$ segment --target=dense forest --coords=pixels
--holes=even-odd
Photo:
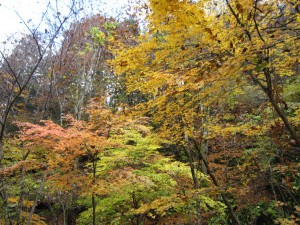
[[[0,225],[74,225],[100,225],[104,224],[137,225],[169,225],[173,224],[190,225],[297,225],[300,220],[300,0],[155,0],[130,2],[123,17],[108,16],[99,12],[85,13],[85,1],[70,0],[67,8],[61,13],[56,0],[51,0],[39,23],[26,21],[15,11],[27,31],[2,43],[0,54]]]

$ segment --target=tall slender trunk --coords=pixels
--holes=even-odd
[[[3,151],[3,139],[4,138],[0,137],[0,171],[2,169],[2,165]]]
[[[93,191],[92,196],[92,204],[93,210],[92,215],[93,213],[92,217],[93,215],[93,225],[96,225],[96,205],[95,198],[95,194]],[[97,162],[96,155],[93,155],[93,185],[97,184],[96,183],[96,172]]]
[[[21,169],[22,173],[21,171],[22,176],[21,180],[20,195],[18,203],[18,212],[17,225],[22,224],[23,224],[22,214],[23,208],[23,202],[25,186],[25,169],[23,165]]]
[[[67,210],[63,202],[61,202],[61,204],[63,212],[63,225],[67,225]]]
[[[184,150],[186,155],[187,155],[189,162],[190,169],[194,185],[194,187],[196,190],[200,187],[197,175],[197,169],[194,164],[195,160],[192,153],[185,147],[183,147]],[[196,213],[197,225],[201,225],[201,216],[200,201],[197,195],[196,200]]]
[[[22,219],[23,203],[25,191],[25,169],[23,165],[21,168],[21,180],[20,191],[20,195],[18,203],[18,213],[17,224],[24,224],[24,220]],[[24,150],[22,159],[24,162],[27,158],[30,152],[31,151],[27,151],[26,154]]]
[[[51,76],[50,81],[49,88],[49,92],[48,92],[46,100],[43,107],[43,111],[42,118],[43,120],[46,119],[46,115],[48,110],[48,106],[52,96],[53,91],[54,73],[54,68],[52,68]]]
[[[35,209],[37,205],[38,199],[39,201],[40,196],[42,193],[44,186],[45,181],[47,176],[47,172],[45,172],[45,173],[41,181],[41,182],[38,192],[37,192],[35,200],[30,212],[30,214],[26,223],[26,225],[30,225]]]
[[[4,212],[4,225],[8,225],[12,224],[11,220],[10,215],[8,204],[8,198],[6,192],[5,193],[4,180],[2,179],[0,179],[0,196],[3,202]]]
[[[275,100],[273,96],[268,96],[270,101],[276,112],[283,122],[286,128],[289,132],[292,139],[294,139],[299,149],[300,149],[300,140],[296,133],[296,132],[292,126],[288,119],[282,110],[278,105]]]
[[[208,154],[208,140],[204,139],[201,144],[201,150],[203,154],[203,155],[205,158],[205,160],[207,160]],[[205,165],[203,159],[202,161],[201,164],[202,162],[201,168],[202,166],[202,172],[205,174],[207,174],[207,169]]]
[[[296,132],[289,121],[287,117],[279,106],[277,101],[276,100],[276,95],[274,87],[274,82],[272,81],[271,72],[270,68],[264,68],[263,72],[266,79],[266,86],[260,83],[258,83],[260,87],[261,87],[268,97],[270,102],[275,110],[278,116],[280,117],[291,136],[295,141],[298,147],[300,148],[300,140],[296,133]],[[269,59],[269,55],[267,55],[267,59]]]
[[[205,156],[201,151],[197,143],[193,138],[192,141],[195,147],[198,151],[199,152],[205,166],[208,174],[212,180],[214,185],[217,187],[220,187],[214,175],[209,166],[208,162],[205,157]],[[234,211],[234,210],[231,205],[224,193],[221,190],[221,197],[224,203],[227,207],[233,219],[237,225],[241,225],[241,223],[238,217]]]
[[[3,201],[4,205],[5,216],[4,217],[4,224],[6,225],[10,225],[11,223],[10,215],[8,205],[8,199],[5,188],[6,189],[5,185],[4,180],[2,177],[0,180],[0,196]],[[2,170],[2,166],[3,152],[3,144],[4,132],[1,131],[4,131],[4,124],[1,124],[0,142],[0,171]]]
[[[92,206],[93,208],[92,213],[93,221],[93,225],[96,225],[96,204],[95,199],[95,195],[93,192],[92,197]]]

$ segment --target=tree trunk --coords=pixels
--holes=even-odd
[[[92,214],[93,220],[93,225],[96,225],[96,205],[94,193],[92,195],[92,204],[93,210]]]
[[[288,119],[281,109],[280,108],[276,102],[273,96],[268,96],[272,105],[274,108],[276,112],[283,122],[285,126],[289,132],[291,136],[292,139],[294,139],[299,149],[300,149],[300,140],[295,131],[288,120]]]
[[[194,161],[196,161],[195,156],[194,158],[192,152],[187,149],[188,148],[183,147],[184,150],[189,160],[189,164],[192,177],[194,185],[194,187],[196,190],[200,187],[197,175],[197,168],[195,168]],[[196,213],[197,225],[201,225],[201,215],[200,202],[197,195],[196,206]]]
[[[17,225],[22,224],[23,224],[22,214],[23,208],[23,201],[25,189],[25,169],[23,165],[21,169],[22,173],[21,171],[22,176],[21,180],[20,195],[18,203],[18,212]]]
[[[202,153],[205,158],[204,159],[207,160],[208,152],[208,140],[204,139],[201,143],[201,149]],[[205,165],[203,159],[202,161],[202,172],[205,174],[207,174],[207,169]]]
[[[92,215],[93,217],[93,225],[96,225],[96,205],[95,198],[95,194],[93,191],[92,196],[92,201],[93,213],[92,211],[93,215]],[[96,183],[96,175],[97,163],[96,154],[94,154],[93,157],[93,185],[97,184]]]
[[[193,138],[192,140],[195,147],[199,152],[205,166],[208,174],[212,180],[215,186],[218,187],[219,187],[219,185],[213,173],[210,169],[208,162],[205,157],[205,155],[201,152],[197,143]],[[227,198],[221,190],[220,189],[222,199],[224,203],[227,207],[232,217],[236,223],[237,225],[241,225],[241,223],[238,217],[234,211],[231,205],[227,199]]]
[[[272,80],[270,68],[264,68],[263,72],[266,79],[266,84],[265,88],[261,83],[258,83],[268,97],[278,116],[280,117],[291,136],[295,141],[298,147],[300,148],[300,140],[296,133],[294,129],[288,120],[288,119],[281,108],[279,106],[276,100],[274,90],[274,85]],[[269,56],[266,58],[269,59]]]
[[[26,225],[30,225],[31,221],[32,218],[34,213],[35,209],[36,206],[40,196],[42,193],[44,186],[45,181],[47,176],[47,172],[46,171],[43,177],[41,182],[40,187],[37,194],[36,193],[36,197],[34,203],[30,212],[30,214],[27,221]]]
[[[2,165],[3,151],[3,139],[4,138],[0,137],[0,171],[2,169]]]

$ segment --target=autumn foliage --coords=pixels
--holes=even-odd
[[[1,183],[0,190],[0,223],[9,224],[204,224],[212,225],[224,224],[298,224],[300,212],[300,123],[299,32],[300,24],[299,1],[277,1],[243,0],[207,1],[151,0],[132,9],[129,19],[122,21],[97,15],[72,24],[64,34],[65,40],[51,64],[49,94],[58,100],[59,109],[54,109],[55,101],[36,94],[36,102],[48,101],[44,110],[44,120],[38,121],[24,115],[20,120],[10,124],[9,134],[3,143],[4,156],[0,170]],[[39,115],[41,111],[23,107],[24,112]],[[137,22],[141,14],[145,15],[139,26]],[[31,87],[43,87],[38,81]],[[46,84],[48,79],[41,79]]]

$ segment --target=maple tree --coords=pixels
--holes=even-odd
[[[42,121],[41,126],[28,123],[17,123],[22,129],[19,140],[24,144],[23,148],[27,149],[28,158],[23,160],[21,164],[29,163],[25,170],[41,169],[45,171],[45,188],[51,190],[48,195],[54,195],[61,192],[65,196],[72,196],[73,205],[78,201],[83,203],[90,202],[90,207],[80,215],[78,222],[95,224],[102,223],[110,223],[114,221],[125,224],[130,224],[134,221],[138,223],[179,219],[183,222],[188,220],[193,221],[194,217],[188,214],[193,213],[194,196],[198,196],[202,203],[201,210],[210,212],[205,219],[209,220],[214,219],[215,213],[222,213],[225,220],[224,207],[221,203],[210,198],[205,193],[210,190],[210,183],[206,176],[202,173],[202,182],[207,184],[197,193],[190,191],[191,178],[188,167],[184,164],[162,156],[157,151],[159,140],[154,137],[148,126],[148,118],[141,118],[135,121],[120,115],[114,114],[99,103],[99,99],[94,99],[87,112],[91,115],[88,123],[67,117],[64,128],[50,121]],[[13,173],[21,167],[17,165],[7,166],[3,176]],[[65,204],[63,208],[64,218],[65,225],[67,218],[64,207],[72,207]],[[182,180],[187,181],[187,186],[181,185]],[[87,200],[90,196],[92,200]]]

